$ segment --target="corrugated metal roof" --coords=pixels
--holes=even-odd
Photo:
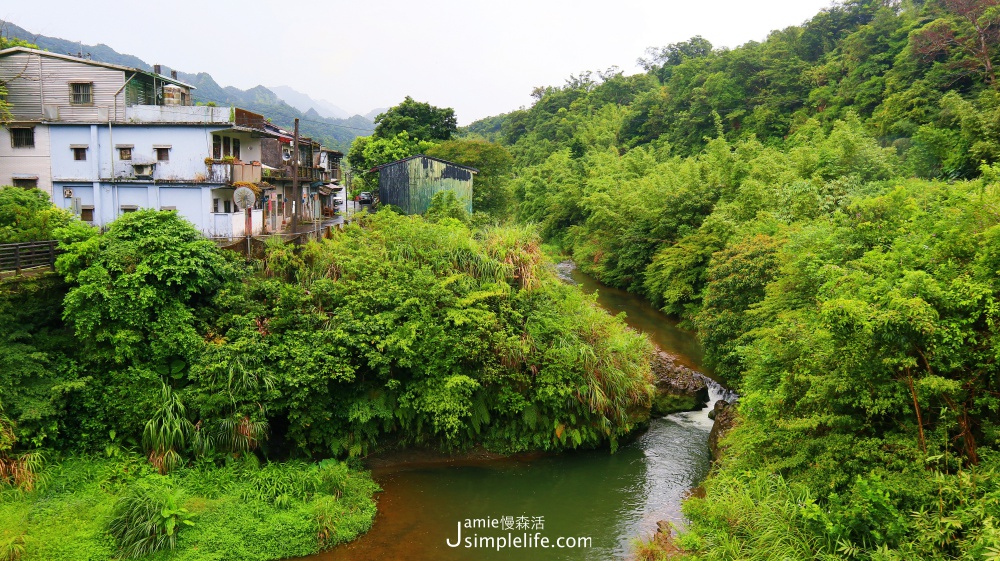
[[[142,69],[85,59],[69,55],[65,55],[37,49],[33,49],[25,47],[18,46],[0,50],[0,57],[17,52],[31,53],[43,56],[71,61],[84,64],[120,70],[127,72],[135,72],[155,77],[164,82],[182,86],[191,89],[197,89],[192,85],[167,76]]]
[[[466,166],[442,159],[420,154],[419,154],[391,162],[372,168],[370,172],[378,171],[385,167],[400,163],[409,161],[416,158],[423,158],[458,167],[469,170],[473,173],[479,173],[479,169],[468,166]]]
[[[267,129],[236,125],[232,125],[226,128],[218,130],[213,132],[226,132],[230,131],[237,132],[241,132],[256,133],[262,137],[281,138],[279,134],[274,133]]]

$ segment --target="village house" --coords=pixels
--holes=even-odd
[[[175,210],[208,236],[227,238],[246,236],[245,215],[234,203],[233,191],[243,185],[257,194],[252,214],[252,233],[257,234],[265,227],[268,189],[277,203],[270,170],[278,183],[290,178],[280,149],[273,171],[264,164],[264,148],[291,142],[291,135],[267,122],[264,116],[237,108],[192,105],[192,86],[176,79],[176,72],[165,77],[155,65],[153,72],[22,47],[0,50],[0,81],[6,83],[13,121],[0,129],[0,185],[36,187],[49,194],[56,206],[70,210],[85,221],[103,227],[122,214],[142,208]],[[320,145],[306,141],[307,150],[301,157],[300,176],[304,176],[306,186],[332,183],[331,171],[319,169]]]
[[[335,212],[344,208],[344,191],[341,185],[341,161],[344,156],[341,152],[325,148],[310,138],[299,135],[298,175],[300,199],[295,208],[303,208],[300,216],[318,218],[331,215]],[[265,199],[269,217],[268,224],[278,228],[290,220],[293,206],[294,146],[294,133],[269,124],[268,129],[271,135],[261,140]]]
[[[378,166],[369,171],[379,172],[379,200],[381,204],[393,205],[406,214],[422,214],[427,210],[434,195],[443,191],[452,191],[460,201],[464,203],[468,212],[472,213],[473,176],[478,173],[477,169],[441,159],[420,154]]]

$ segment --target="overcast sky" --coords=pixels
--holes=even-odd
[[[241,0],[152,2],[29,0],[2,3],[0,17],[35,33],[93,44],[104,43],[119,51],[189,72],[208,71],[222,86],[288,85],[315,98],[326,99],[352,113],[365,113],[374,108],[395,105],[406,96],[455,109],[460,124],[530,105],[533,86],[562,85],[568,75],[617,65],[629,75],[638,71],[635,62],[649,46],[660,46],[701,35],[717,46],[734,47],[751,40],[763,40],[769,31],[801,23],[832,2],[825,0],[509,0],[488,3],[471,0],[426,0],[422,2],[371,0],[304,2]]]

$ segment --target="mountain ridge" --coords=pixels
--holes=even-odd
[[[273,92],[280,98],[290,105],[301,111],[308,113],[308,109],[313,109],[321,116],[327,118],[336,118],[345,119],[350,118],[352,114],[331,102],[324,99],[318,99],[285,85],[277,86],[266,86],[269,90]]]

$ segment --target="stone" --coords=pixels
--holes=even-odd
[[[724,400],[717,400],[713,408],[714,418],[714,422],[709,437],[709,445],[713,461],[717,461],[725,451],[724,447],[720,447],[719,443],[724,437],[735,425],[737,420],[735,404],[732,404]]]
[[[680,363],[678,357],[657,348],[651,364],[655,387],[655,393],[652,403],[651,415],[662,416],[677,412],[698,410],[704,407],[709,401],[709,394],[707,381],[704,375]]]

